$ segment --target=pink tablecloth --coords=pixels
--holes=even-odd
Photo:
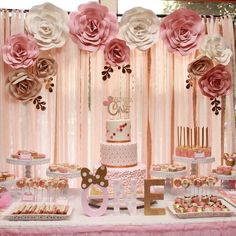
[[[177,224],[162,224],[146,226],[121,226],[123,225],[115,226],[107,226],[85,227],[53,227],[53,226],[49,228],[40,226],[36,226],[31,228],[8,228],[0,227],[0,236],[50,236],[75,236],[79,235],[84,236],[118,236],[122,235],[127,236],[236,236],[236,221],[232,222],[217,222],[205,223],[183,224],[185,223]]]

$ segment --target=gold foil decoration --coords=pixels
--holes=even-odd
[[[155,200],[163,200],[164,198],[164,193],[151,193],[151,186],[164,186],[165,184],[165,180],[163,179],[145,179],[144,182],[144,215],[165,215],[165,208],[153,208],[151,207],[151,203]]]
[[[114,97],[110,96],[105,100],[103,101],[103,105],[106,106],[107,106],[108,113],[112,116],[120,115],[122,114],[126,114],[130,113],[130,102],[132,102],[132,99],[127,97]]]

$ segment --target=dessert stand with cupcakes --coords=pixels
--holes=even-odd
[[[20,165],[25,166],[25,174],[24,176],[28,178],[31,178],[32,174],[31,170],[31,166],[36,165],[41,165],[46,164],[50,162],[49,158],[46,158],[45,154],[38,153],[33,151],[19,151],[15,154],[12,154],[11,157],[10,157],[6,159],[7,163],[15,165]]]
[[[152,165],[152,167],[151,176],[155,177],[164,178],[166,179],[165,186],[165,190],[168,192],[170,192],[172,185],[171,183],[172,179],[179,177],[185,176],[187,175],[187,171],[185,166],[184,165],[176,164],[158,164],[156,165]]]
[[[200,127],[196,127],[193,129],[188,127],[184,127],[180,126],[181,127],[177,127],[178,142],[178,146],[176,147],[174,159],[177,162],[185,163],[189,165],[191,164],[191,169],[189,174],[192,175],[198,175],[199,164],[207,164],[215,162],[215,158],[211,156],[211,148],[209,147],[208,138],[208,126],[207,128],[203,127],[200,129]]]
[[[46,172],[46,175],[50,177],[58,178],[63,177],[72,179],[73,178],[77,178],[81,177],[81,172],[80,174],[81,167],[79,165],[75,164],[72,164],[64,163],[62,164],[55,164],[49,165],[49,166]]]
[[[225,153],[224,156],[225,166],[219,166],[215,169],[213,169],[213,173],[220,179],[224,187],[231,189],[235,189],[236,175],[236,153],[232,153],[231,155],[227,153]]]

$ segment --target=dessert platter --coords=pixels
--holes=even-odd
[[[77,178],[81,176],[80,172],[81,168],[79,165],[75,164],[61,163],[63,164],[55,164],[49,165],[49,166],[46,172],[46,175],[50,177],[60,177],[73,178]]]
[[[25,177],[31,178],[31,166],[34,165],[39,165],[46,164],[50,162],[49,158],[45,158],[47,157],[43,154],[33,151],[20,150],[15,153],[17,154],[12,154],[11,157],[7,158],[6,161],[7,163],[15,165],[21,165],[25,166]]]
[[[5,218],[11,221],[47,221],[60,220],[64,220],[68,218],[71,214],[72,213],[72,209],[70,206],[66,205],[61,205],[53,203],[47,203],[36,202],[32,203],[13,203],[3,214],[4,218]]]
[[[216,196],[212,195],[206,195],[202,196],[196,195],[197,196],[192,196],[176,197],[176,198],[174,202],[171,206],[168,206],[168,208],[172,214],[180,218],[191,218],[216,217],[227,217],[232,215],[234,210],[234,208],[224,200],[220,199]]]

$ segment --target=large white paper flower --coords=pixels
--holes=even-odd
[[[65,44],[69,30],[68,23],[68,13],[63,10],[50,3],[43,3],[45,4],[35,6],[30,9],[26,16],[25,21],[25,30],[34,37],[41,50],[48,50],[54,48],[60,48]]]
[[[209,36],[211,35],[206,35],[203,40],[200,47],[201,52],[210,58],[217,61],[217,62],[221,64],[226,65],[230,62],[230,60],[232,53],[231,49],[227,47],[222,36],[217,35]]]
[[[153,44],[157,42],[159,38],[159,34],[160,22],[156,15],[150,10],[139,7],[135,7],[125,12],[121,20],[120,25],[120,35],[127,43],[131,49],[133,48],[137,48],[140,50],[146,50],[152,46]]]

